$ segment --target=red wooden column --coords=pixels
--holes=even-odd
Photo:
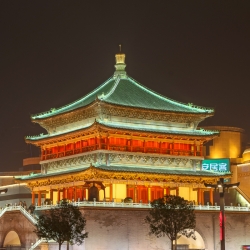
[[[133,152],[133,141],[134,140],[130,139],[130,151]]]
[[[53,191],[54,190],[50,189],[50,199],[52,202],[53,204]]]
[[[38,194],[38,206],[41,206],[41,191],[39,189]]]
[[[151,203],[151,188],[152,187],[148,186],[148,203],[150,201]]]
[[[86,200],[86,190],[83,186],[82,189],[82,199],[83,201],[85,197]]]
[[[126,197],[129,197],[129,185],[127,183],[126,188]]]
[[[41,147],[41,160],[46,159],[45,156],[45,152]]]
[[[99,136],[98,145],[99,149],[103,148],[101,146],[101,136]]]
[[[176,187],[176,196],[179,196],[179,187]]]
[[[78,198],[81,200],[79,201],[83,200],[83,189],[79,187],[79,194]]]
[[[66,187],[65,190],[65,199],[68,199],[68,187]]]
[[[74,201],[75,201],[75,187],[73,187],[75,186],[71,187],[71,200]]]
[[[113,197],[113,186],[114,185],[110,184],[110,201],[112,201]]]
[[[141,198],[141,186],[137,186],[137,201],[140,202]]]
[[[198,188],[198,204],[199,206],[202,202],[202,195],[201,188]]]
[[[213,196],[213,189],[211,188],[209,192],[209,200],[211,205],[215,204],[214,203]]]
[[[195,142],[194,147],[194,156],[196,156],[197,147]]]
[[[138,202],[137,191],[137,187],[135,184],[134,189],[134,202],[137,203]]]
[[[44,148],[44,159],[47,159],[47,150],[48,149]]]
[[[65,189],[64,187],[62,193],[63,191],[63,199],[65,199]]]
[[[74,187],[74,201],[77,201],[77,187]]]
[[[97,137],[95,135],[95,149],[97,149]]]
[[[32,204],[35,205],[35,193],[36,192],[32,191]]]
[[[170,154],[174,154],[174,142],[173,141],[170,145],[172,146],[170,146],[171,150],[170,148]]]
[[[204,204],[204,190],[202,188],[201,193],[201,200],[202,198],[201,203],[203,206]]]
[[[109,137],[107,135],[106,140],[107,150],[109,150]]]

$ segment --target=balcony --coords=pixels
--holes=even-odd
[[[141,203],[143,202],[135,203],[114,202],[96,201],[80,201],[78,202],[72,202],[73,205],[80,207],[101,207],[114,208],[112,207],[119,208],[142,209],[150,209],[152,204],[148,203]],[[195,205],[194,208],[197,211],[220,211],[220,206],[200,205]],[[225,206],[225,211],[245,212],[249,212],[250,211],[250,207],[246,206],[245,207],[241,206]],[[53,207],[56,207],[58,205],[44,205],[40,206],[36,206],[35,210],[44,210],[49,209]]]
[[[79,148],[72,149],[60,152],[54,153],[50,152],[42,155],[42,160],[47,160],[64,157],[82,153],[88,152],[101,149],[118,151],[131,152],[151,153],[168,155],[189,156],[202,156],[202,154],[199,150],[195,152],[191,150],[175,149],[170,149],[153,147],[133,146],[121,145],[111,144],[107,146],[105,143],[100,143],[102,144],[97,143],[99,144],[94,144],[92,145]]]

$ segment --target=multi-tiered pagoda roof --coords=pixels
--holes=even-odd
[[[56,180],[56,176],[74,172],[80,179],[85,180],[95,167],[95,178],[106,178],[113,173],[114,178],[131,179],[131,173],[136,173],[141,176],[140,179],[177,180],[182,175],[182,183],[189,178],[189,182],[201,182],[199,176],[210,178],[216,177],[226,173],[216,173],[204,171],[199,167],[203,158],[202,153],[202,147],[204,143],[219,135],[217,131],[208,131],[197,127],[200,122],[214,114],[214,109],[196,106],[190,103],[186,104],[176,101],[155,92],[128,76],[125,70],[125,55],[121,53],[116,55],[115,74],[94,90],[78,100],[59,108],[54,108],[48,111],[30,116],[32,121],[39,124],[46,129],[48,133],[37,136],[26,136],[26,142],[41,147],[42,155],[41,163],[44,170],[41,176],[32,176],[23,179],[38,179],[50,176]],[[141,172],[147,175],[142,177]]]
[[[181,113],[197,115],[210,116],[213,114],[214,110],[210,108],[200,107],[175,101],[155,92],[139,83],[135,80],[129,76],[122,78],[118,77],[112,77],[102,84],[97,88],[82,98],[74,102],[64,106],[57,109],[51,109],[50,111],[37,114],[31,116],[33,120],[45,119],[51,117],[73,111],[73,110],[85,107],[92,104],[96,102],[101,102],[114,105],[133,108],[138,108],[157,111],[161,111],[175,113]]]

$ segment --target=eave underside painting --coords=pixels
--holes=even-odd
[[[198,175],[192,175],[192,171],[188,174],[182,175],[181,172],[177,174],[163,174],[157,173],[135,172],[109,171],[98,168],[92,166],[87,169],[76,173],[71,173],[52,175],[42,175],[38,177],[34,176],[32,180],[30,179],[19,179],[18,182],[23,182],[27,183],[30,188],[43,187],[50,187],[54,185],[66,185],[72,183],[82,182],[89,181],[96,181],[118,183],[144,183],[144,185],[149,185],[152,183],[158,183],[158,185],[170,185],[174,186],[179,185],[197,185],[207,183],[216,183],[220,176]],[[228,174],[223,176],[228,178],[232,175]]]
[[[33,122],[39,124],[43,127],[48,131],[52,131],[57,127],[73,123],[79,121],[94,117],[101,119],[109,118],[112,116],[127,118],[134,118],[143,120],[154,121],[161,121],[179,123],[195,123],[197,124],[203,120],[208,117],[213,116],[213,113],[201,113],[201,114],[171,112],[162,111],[150,110],[139,108],[134,108],[108,104],[99,100],[92,103],[85,107],[81,108],[65,113],[54,116],[49,118],[39,119],[34,119]]]

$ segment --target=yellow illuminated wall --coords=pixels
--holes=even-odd
[[[105,198],[109,200],[110,198],[110,188],[111,187],[107,186],[105,188]],[[100,191],[99,193],[99,199],[101,200],[102,197],[100,195]]]
[[[58,200],[58,192],[57,191],[53,191],[53,199],[52,203],[55,204],[57,204]],[[50,199],[50,192],[47,192],[46,195],[46,199]],[[61,191],[60,198],[61,200],[63,197],[63,195]],[[42,201],[43,203],[43,198]]]
[[[191,187],[180,187],[179,190],[179,196],[183,197],[184,199],[189,201],[193,201],[197,202],[197,191],[193,191],[193,188]]]
[[[239,188],[249,197],[250,197],[250,191],[249,187],[250,179],[250,163],[246,163],[244,164],[239,164],[237,168],[237,182],[240,182],[240,184]]]
[[[243,152],[243,162],[246,163],[250,163],[250,149],[249,148],[247,149]]]
[[[126,198],[126,192],[127,194],[126,188],[126,184],[113,184],[113,197],[115,200],[115,202],[121,202],[121,200]]]
[[[99,190],[99,201],[103,201],[104,199],[104,190],[100,189],[102,190]]]
[[[212,143],[208,143],[209,150],[204,150],[204,155],[208,158],[229,158],[233,159],[241,157],[242,152],[243,152],[246,139],[245,131],[243,129],[232,127],[227,127],[217,126],[215,127],[205,127],[205,129],[213,130],[217,130],[220,131],[220,135],[217,137],[213,139]]]

